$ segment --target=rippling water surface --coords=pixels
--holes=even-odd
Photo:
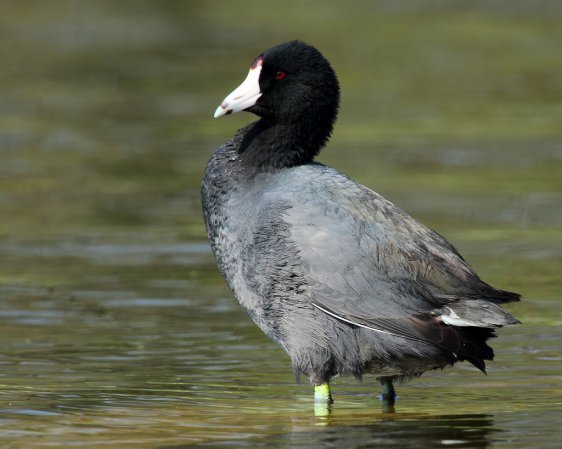
[[[259,448],[381,447],[558,448],[562,437],[562,316],[560,276],[562,272],[562,63],[559,53],[561,8],[556,2],[483,2],[470,5],[433,2],[357,2],[357,10],[337,2],[295,2],[269,7],[253,2],[103,2],[3,2],[0,17],[0,351],[0,446],[7,448],[77,447],[198,448],[246,447]],[[247,113],[212,121],[215,106],[243,77],[253,56],[273,44],[296,36],[315,44],[335,63],[343,89],[342,112],[332,143],[321,159],[381,193],[451,240],[485,279],[499,287],[524,293],[524,302],[508,307],[524,324],[501,330],[493,343],[497,355],[486,376],[467,365],[425,375],[400,387],[396,413],[384,413],[376,396],[379,388],[374,378],[333,380],[334,408],[329,415],[314,414],[311,386],[294,382],[287,356],[252,324],[225,287],[210,254],[202,225],[198,188],[203,168],[212,150],[251,118]]]

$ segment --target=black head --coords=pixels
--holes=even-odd
[[[261,62],[262,69],[259,78],[260,91],[263,93],[254,106],[247,109],[259,116],[281,122],[290,122],[300,120],[305,116],[332,116],[335,121],[339,104],[339,86],[337,78],[329,63],[317,49],[299,41],[291,41],[271,48],[258,57],[254,63]]]
[[[339,107],[339,84],[334,71],[329,63],[317,49],[301,41],[295,40],[272,47],[254,59],[247,77],[243,83],[227,97],[215,112],[216,117],[244,110],[254,113],[262,118],[261,127],[291,128],[292,132],[286,138],[290,139],[291,148],[305,148],[311,159],[326,143],[331,133]],[[286,129],[278,132],[287,133]]]

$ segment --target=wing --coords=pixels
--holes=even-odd
[[[341,175],[336,181],[318,182],[313,190],[305,192],[295,189],[288,200],[293,204],[285,210],[282,218],[288,226],[290,239],[298,250],[308,288],[308,299],[316,307],[342,320],[377,331],[437,344],[451,338],[443,324],[451,315],[450,324],[485,327],[495,327],[517,321],[494,303],[518,299],[518,295],[498,290],[483,282],[450,244],[445,239],[416,221],[397,207],[374,192]],[[486,310],[480,311],[482,303],[489,305]]]

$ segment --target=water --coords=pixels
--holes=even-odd
[[[198,447],[312,448],[317,447],[388,447],[559,448],[562,413],[561,295],[562,249],[562,81],[559,51],[561,9],[556,2],[513,1],[451,6],[437,2],[384,2],[360,4],[356,10],[336,2],[266,6],[241,0],[234,9],[228,2],[80,2],[2,2],[0,18],[0,218],[0,446],[7,448],[79,447],[175,448]],[[319,46],[334,63],[343,87],[342,113],[329,148],[320,158],[378,191],[451,240],[487,282],[523,293],[525,301],[508,307],[524,324],[501,330],[494,344],[497,356],[486,377],[466,364],[426,375],[400,387],[395,414],[382,413],[376,380],[334,379],[333,392],[336,402],[330,416],[315,416],[310,385],[295,383],[286,354],[261,334],[235,302],[216,269],[205,240],[197,189],[205,162],[213,149],[251,118],[244,113],[214,121],[210,118],[219,101],[241,81],[253,56],[271,44],[298,36]]]

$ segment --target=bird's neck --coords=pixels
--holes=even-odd
[[[310,119],[305,119],[288,123],[273,122],[263,118],[251,125],[243,138],[238,151],[240,155],[240,162],[247,166],[260,171],[265,171],[291,167],[308,163],[312,161],[326,143],[331,133],[332,124],[322,126],[317,123],[311,123]]]

